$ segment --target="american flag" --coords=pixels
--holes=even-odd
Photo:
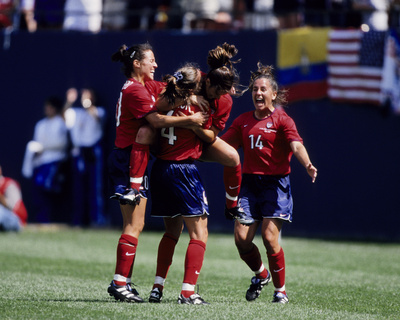
[[[328,47],[328,96],[334,101],[342,101],[362,103],[381,104],[382,97],[381,92],[381,86],[385,36],[385,32],[374,31],[364,32],[360,30],[340,29],[332,29],[329,34]]]

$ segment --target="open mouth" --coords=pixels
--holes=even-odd
[[[258,104],[263,104],[264,103],[264,99],[261,97],[257,97],[256,99],[255,97],[255,102]]]

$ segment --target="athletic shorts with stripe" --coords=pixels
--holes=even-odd
[[[208,214],[209,210],[205,190],[197,167],[193,161],[169,161],[157,159],[154,163],[151,172],[150,182],[151,186],[151,194],[152,204],[151,215],[155,217],[175,217],[180,215],[185,216],[200,216],[204,214]]]
[[[239,196],[239,199],[241,206],[246,214],[261,222],[263,218],[278,218],[292,223],[293,201],[290,182],[289,175],[283,176],[258,175],[256,174],[243,174],[241,189]]]

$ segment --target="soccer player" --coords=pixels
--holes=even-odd
[[[139,128],[149,122],[154,128],[186,126],[193,128],[200,127],[209,117],[201,112],[197,112],[186,117],[173,117],[160,114],[155,106],[155,101],[145,86],[145,81],[152,81],[157,64],[151,46],[147,43],[133,46],[129,48],[124,45],[111,57],[113,61],[122,62],[124,73],[127,79],[121,90],[116,109],[116,132],[115,147],[108,159],[110,181],[115,191],[115,196],[121,197],[120,202],[120,207],[123,219],[122,233],[117,248],[117,258],[114,278],[108,288],[108,293],[118,300],[132,302],[144,302],[137,291],[132,286],[131,276],[138,243],[138,238],[144,226],[144,218],[147,199],[147,184],[146,177],[136,177],[138,166],[147,166],[148,148],[135,142]],[[138,183],[137,178],[140,184],[144,180],[140,192],[130,194],[134,183]],[[195,89],[200,77],[196,73],[197,78],[193,79]]]
[[[224,129],[232,108],[233,101],[231,95],[240,96],[241,92],[239,88],[239,77],[233,65],[240,61],[231,61],[238,51],[236,47],[226,43],[209,51],[207,59],[209,70],[202,78],[202,91],[199,93],[209,102],[213,119],[211,129],[214,134],[211,143],[205,144],[203,154],[199,160],[217,162],[224,166],[223,178],[226,194],[226,201],[225,214],[228,219],[237,219],[240,223],[248,225],[254,222],[250,217],[246,218],[238,202],[241,180],[241,167],[240,158],[236,150],[216,136]]]
[[[192,132],[176,128],[163,129],[160,142],[165,150],[159,154],[159,158],[166,160],[179,162],[187,160],[192,161],[199,158],[204,160],[218,162],[226,166],[224,170],[224,180],[226,187],[235,186],[229,189],[233,199],[229,199],[232,208],[226,210],[227,216],[231,217],[244,224],[250,224],[255,221],[250,217],[246,217],[237,204],[237,195],[233,194],[240,188],[241,168],[239,157],[235,149],[222,140],[216,137],[220,130],[224,128],[232,106],[232,99],[229,95],[237,83],[237,76],[231,58],[236,54],[237,50],[234,45],[225,44],[210,51],[208,57],[208,64],[211,70],[202,76],[202,89],[199,93],[210,102],[211,123],[209,128],[195,128]],[[165,232],[159,244],[155,282],[150,296],[149,301],[157,303],[161,301],[166,277],[173,258],[174,250],[181,233],[184,219],[188,228],[191,239],[188,249],[186,259],[187,265],[197,265],[196,271],[200,272],[201,264],[205,248],[205,241],[198,242],[194,237],[191,225],[193,218],[188,219],[184,217],[201,214],[202,206],[201,193],[203,189],[198,179],[197,168],[193,167],[187,174],[192,171],[195,187],[194,194],[189,194],[181,189],[186,188],[190,190],[190,177],[182,177],[185,187],[177,183],[159,182],[154,178],[151,180],[153,200],[152,215],[164,216]],[[203,300],[194,294],[194,287],[198,277],[192,271],[185,272],[185,280],[179,300],[182,303],[201,304]],[[202,229],[206,230],[207,225],[204,217],[196,223],[203,223]],[[171,208],[165,208],[166,199],[170,197],[176,201],[169,200]],[[194,107],[182,106],[187,115]],[[152,177],[159,177],[154,171],[160,164],[153,166]],[[197,199],[191,208],[189,198]],[[160,193],[163,189],[167,190],[162,198]],[[200,158],[201,152],[194,153],[198,149],[204,151]],[[168,144],[164,138],[168,138]],[[167,163],[167,167],[173,164]]]
[[[221,46],[218,46],[214,49],[209,51],[207,59],[209,70],[207,74],[202,73],[201,82],[201,90],[198,94],[196,104],[202,106],[203,101],[199,98],[203,97],[211,109],[212,119],[213,117],[211,137],[206,137],[208,143],[204,146],[204,150],[201,160],[206,161],[218,162],[224,166],[224,172],[223,177],[226,194],[226,202],[225,215],[230,219],[236,219],[241,223],[246,224],[250,224],[254,222],[250,217],[246,218],[237,201],[240,189],[241,175],[241,167],[239,155],[236,150],[216,136],[224,129],[232,108],[232,99],[230,95],[240,95],[239,84],[239,78],[233,64],[236,63],[230,59],[236,55],[238,51],[235,46],[225,43]],[[138,189],[140,185],[141,179],[145,171],[147,160],[144,155],[148,153],[149,146],[152,142],[148,128],[142,127],[139,131],[136,139],[135,152],[134,156],[138,159],[145,159],[145,161],[139,161],[133,162],[131,172],[135,181],[131,182],[132,189]],[[146,81],[146,85],[155,100],[161,92],[159,85],[161,84],[154,81]],[[135,190],[126,190],[122,196],[117,192],[120,200],[131,196]],[[179,105],[179,101],[169,101],[169,105]],[[166,97],[162,93],[160,97]],[[179,85],[182,81],[177,82]],[[160,105],[159,100],[157,105]]]
[[[285,91],[279,89],[273,74],[271,66],[264,66],[259,62],[257,71],[252,73],[249,88],[251,92],[255,110],[243,114],[236,118],[222,138],[236,149],[242,147],[244,152],[243,177],[239,200],[246,215],[253,217],[256,222],[250,226],[244,226],[236,221],[234,231],[235,243],[241,258],[255,274],[246,293],[246,300],[251,301],[259,297],[262,288],[272,280],[275,287],[272,303],[285,303],[289,302],[285,286],[285,261],[284,252],[279,243],[279,235],[284,221],[291,222],[293,204],[289,174],[291,170],[290,161],[293,154],[305,168],[313,183],[317,175],[317,169],[313,166],[292,118],[287,115],[284,110],[278,107],[286,102]],[[263,242],[267,252],[270,272],[265,268],[259,251],[253,240],[257,230],[260,225]]]
[[[160,302],[162,298],[162,291],[169,267],[172,261],[174,249],[182,231],[184,222],[188,230],[190,241],[186,252],[184,277],[181,292],[178,299],[178,304],[207,304],[194,289],[202,267],[208,235],[207,224],[208,207],[206,195],[198,170],[194,162],[200,157],[203,144],[199,136],[214,135],[211,129],[211,116],[208,121],[202,128],[197,127],[190,129],[172,127],[161,130],[158,146],[157,158],[152,168],[150,181],[152,200],[151,216],[163,217],[166,231],[160,243],[158,251],[157,267],[155,283],[148,302]],[[171,115],[179,116],[192,114],[198,107],[190,105],[184,105],[170,111]]]

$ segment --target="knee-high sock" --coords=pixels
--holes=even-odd
[[[188,297],[194,293],[195,286],[197,282],[202,266],[205,252],[206,248],[206,244],[199,240],[195,240],[191,239],[189,243],[186,254],[185,261],[185,270],[181,293],[184,297]]]
[[[170,267],[172,263],[175,247],[179,239],[169,233],[165,233],[160,241],[158,249],[157,264],[156,275],[154,284],[152,289],[157,288],[162,290]]]
[[[150,154],[148,145],[143,145],[135,142],[132,144],[132,148],[130,156],[130,182],[131,188],[138,190],[140,188],[143,178],[149,159],[149,154]]]
[[[269,262],[269,266],[272,277],[273,283],[277,291],[285,291],[285,261],[284,252],[282,248],[281,249],[278,253],[274,254],[268,254],[267,252]]]
[[[126,285],[126,279],[131,277],[132,269],[134,263],[138,241],[138,239],[132,236],[126,234],[122,234],[119,240],[117,248],[117,259],[115,271],[114,280],[115,284],[120,285]]]
[[[257,278],[265,278],[268,276],[268,272],[263,263],[261,257],[260,253],[257,246],[253,244],[253,248],[249,252],[242,254],[240,254],[241,259],[247,264],[252,271],[256,274]]]
[[[237,206],[238,196],[240,191],[240,187],[242,178],[241,171],[241,164],[240,164],[235,167],[224,167],[223,175],[223,179],[226,193],[226,204],[227,208],[232,208],[236,206]]]

